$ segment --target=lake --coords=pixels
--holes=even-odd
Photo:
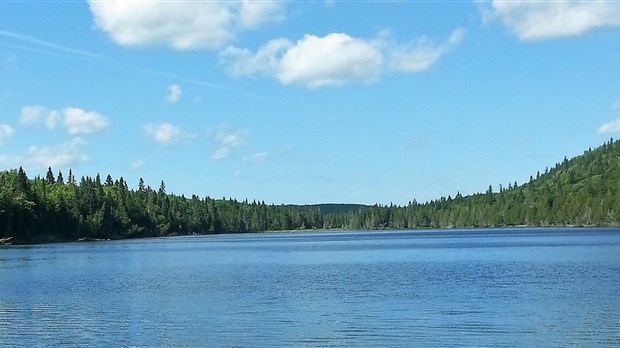
[[[262,347],[272,346],[349,347],[471,346],[480,347],[515,347],[620,346],[620,229],[505,229],[241,234],[98,242],[70,243],[0,248],[0,346],[112,346],[145,347],[157,346]]]

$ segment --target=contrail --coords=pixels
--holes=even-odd
[[[0,30],[0,36],[2,36],[18,40],[54,50],[92,59],[101,60],[107,60],[104,56],[60,45],[50,42],[46,41],[30,36],[10,31]]]
[[[73,48],[61,45],[24,34],[0,29],[0,37],[8,38],[41,47],[47,50],[37,49],[14,44],[7,44],[21,49],[43,53],[60,54],[90,59],[109,65],[113,67],[127,70],[133,72],[140,72],[169,78],[226,92],[238,94],[260,100],[281,103],[281,101],[271,98],[251,93],[204,81],[179,76],[171,73],[148,69],[143,69],[114,61],[103,55]]]
[[[188,78],[169,73],[153,70],[142,70],[146,73],[157,75],[193,84],[207,87],[227,92],[239,94],[249,97],[261,100],[279,103],[282,103],[282,101],[275,99],[239,90],[232,89],[224,86],[215,84],[209,82]]]

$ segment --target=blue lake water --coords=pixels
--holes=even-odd
[[[125,346],[130,347],[173,346],[254,347],[279,346],[344,347],[383,346],[568,347],[620,346],[620,229],[491,229],[418,231],[253,234],[183,237],[122,241],[53,244],[0,249],[0,346]]]

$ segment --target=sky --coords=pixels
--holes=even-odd
[[[269,204],[358,203],[403,205],[414,200],[422,202],[458,193],[465,195],[528,181],[531,176],[620,134],[620,3],[615,1],[250,1],[35,1],[0,1],[0,171],[23,166],[29,177],[44,176],[48,168],[81,176],[123,177],[133,189],[141,178],[156,190],[163,179],[168,193],[264,201]]]

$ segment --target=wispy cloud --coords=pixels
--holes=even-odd
[[[179,75],[174,74],[160,71],[152,70],[146,70],[142,69],[141,72],[164,77],[191,84],[210,88],[211,89],[219,90],[225,92],[232,93],[259,100],[274,102],[280,102],[279,100],[269,97],[263,96],[256,94],[247,92],[240,90],[230,88],[223,85],[216,84],[206,81],[183,77]]]
[[[620,118],[613,120],[602,125],[597,129],[597,133],[600,134],[605,134],[620,133]],[[620,110],[620,98],[619,98],[612,103],[612,109],[616,111]]]
[[[267,153],[263,152],[257,152],[250,156],[245,156],[242,158],[242,162],[254,165],[264,162],[267,158],[268,157]]]
[[[8,125],[2,124],[0,124],[0,145],[2,145],[8,142],[12,137],[14,133],[14,129]]]
[[[458,28],[453,31],[448,39],[442,43],[437,43],[425,37],[420,38],[408,44],[399,45],[395,45],[390,52],[389,67],[393,70],[399,72],[406,72],[413,73],[427,70],[438,61],[438,59],[460,44],[466,32],[462,28]]]
[[[0,165],[9,168],[20,166],[22,165],[27,168],[40,169],[44,169],[48,167],[64,167],[89,162],[90,158],[84,150],[88,144],[85,140],[76,137],[68,141],[59,144],[47,146],[39,146],[33,145],[29,147],[27,151],[20,155],[16,156],[10,156],[4,155],[0,156]]]
[[[240,147],[244,144],[246,140],[249,135],[249,131],[245,130],[241,130],[233,131],[225,129],[220,129],[215,135],[214,139],[215,145],[215,149],[212,154],[211,158],[214,160],[221,160],[227,158],[231,155],[234,150]]]
[[[51,52],[61,52],[72,56],[76,56],[86,58],[100,60],[108,60],[102,55],[61,45],[24,34],[11,31],[0,30],[0,36],[31,44],[40,47],[48,49]]]
[[[620,26],[620,3],[613,1],[576,1],[566,0],[544,1],[513,1],[495,0],[491,1],[477,1],[484,19],[487,23],[497,19],[522,41],[533,41],[580,35],[597,28]]]
[[[66,56],[83,58],[97,61],[98,63],[127,71],[136,73],[153,75],[184,82],[213,89],[236,94],[255,99],[273,102],[278,102],[278,100],[268,97],[259,95],[217,84],[207,81],[188,78],[167,72],[138,67],[119,62],[100,54],[74,48],[57,44],[53,42],[23,34],[10,31],[0,30],[0,37],[10,38],[14,40],[32,46],[26,46],[13,44],[11,45],[26,50],[41,53],[66,55]]]
[[[606,123],[602,125],[598,128],[598,134],[606,134],[619,133],[620,131],[620,118]]]

